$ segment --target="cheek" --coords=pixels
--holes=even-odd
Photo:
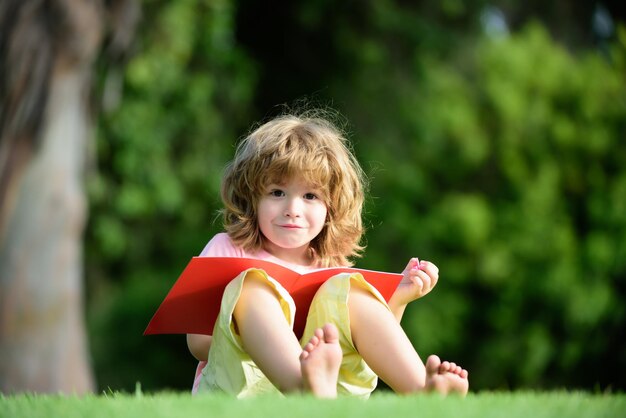
[[[321,208],[320,206],[318,213],[317,212],[317,217],[318,221],[322,226],[325,225],[328,218],[328,212],[326,206],[322,206]]]
[[[262,203],[262,202],[258,205],[257,210],[257,222],[260,226],[261,225],[267,222],[271,216],[271,214],[268,205]]]

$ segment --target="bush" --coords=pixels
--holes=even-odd
[[[510,38],[485,39],[453,60],[419,59],[413,70],[416,76],[400,90],[391,79],[369,79],[367,88],[374,100],[345,101],[355,115],[360,159],[374,168],[367,258],[363,261],[368,267],[400,270],[412,254],[433,261],[441,267],[441,281],[433,294],[409,307],[404,324],[421,354],[437,352],[470,368],[474,388],[560,387],[625,387],[626,379],[616,371],[626,366],[626,360],[617,343],[625,325],[626,231],[626,88],[624,77],[624,37],[611,58],[590,52],[576,56],[557,45],[540,26],[532,25]],[[380,66],[381,75],[399,70]],[[391,112],[380,108],[380,103],[392,103]],[[365,121],[360,115],[377,115]]]

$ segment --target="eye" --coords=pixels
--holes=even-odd
[[[278,189],[272,189],[271,191],[270,189],[269,195],[273,197],[283,197],[285,194],[282,190]]]
[[[313,193],[307,193],[302,197],[307,200],[314,200],[318,199],[317,195]]]

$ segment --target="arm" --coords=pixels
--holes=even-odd
[[[195,334],[187,334],[187,344],[190,352],[197,360],[202,361],[207,361],[212,339],[212,336],[207,335]]]
[[[200,254],[199,257],[244,257],[242,249],[234,245],[226,233],[218,233],[209,241]],[[213,336],[197,334],[187,334],[187,341],[188,349],[195,358],[200,361],[205,361],[207,360]]]
[[[400,323],[407,305],[411,302],[429,293],[437,283],[439,275],[437,266],[427,261],[420,261],[416,258],[412,258],[403,272],[403,278],[396,289],[389,301],[389,307],[396,318]]]

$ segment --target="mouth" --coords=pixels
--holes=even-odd
[[[279,226],[286,229],[301,229],[302,227],[297,225],[289,224],[284,224]]]

